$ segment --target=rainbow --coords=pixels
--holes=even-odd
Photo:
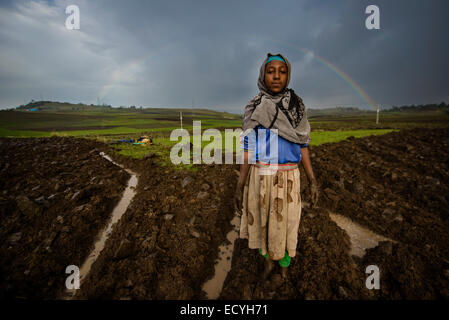
[[[321,64],[329,69],[333,72],[340,78],[344,80],[362,99],[362,100],[374,110],[377,110],[377,103],[371,98],[369,96],[351,77],[331,62],[323,57],[318,55],[314,52],[310,50],[305,48],[301,48],[291,44],[278,41],[279,40],[270,39],[271,41],[294,48],[306,54],[310,55],[317,61]]]
[[[322,65],[329,69],[348,84],[348,86],[356,92],[366,104],[370,106],[373,110],[377,110],[377,104],[351,77],[331,62],[323,57],[308,49],[298,47],[295,45],[278,41],[273,39],[268,39],[274,42],[293,48],[311,56]],[[104,85],[100,90],[94,100],[98,99],[102,100],[115,85],[128,73],[139,69],[140,65],[149,57],[146,55],[130,63],[123,67],[120,67],[112,71],[109,82]]]
[[[339,68],[333,64],[329,61],[311,51],[307,49],[302,48],[298,49],[306,53],[309,53],[319,62],[330,69],[347,83],[362,99],[364,101],[369,105],[375,110],[377,109],[376,104],[369,96],[352,78]]]

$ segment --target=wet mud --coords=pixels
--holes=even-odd
[[[105,148],[103,144],[83,139],[55,138],[0,139],[0,208],[1,220],[0,235],[1,239],[0,256],[0,297],[5,298],[36,298],[53,299],[58,297],[63,290],[66,277],[65,268],[70,265],[80,266],[93,247],[94,237],[105,224],[111,211],[119,200],[129,177],[127,173],[100,156],[99,152]]]
[[[185,172],[155,165],[151,158],[141,161],[118,157],[114,160],[120,163],[126,162],[131,169],[140,173],[136,196],[114,229],[100,256],[93,265],[84,285],[77,294],[76,298],[83,299],[205,299],[206,295],[201,286],[214,275],[214,263],[218,256],[218,247],[223,243],[227,242],[226,235],[232,228],[233,206],[232,199],[236,176],[233,166],[214,165],[201,167],[197,172]]]
[[[234,251],[233,266],[225,283],[221,299],[424,299],[449,298],[449,221],[449,128],[408,130],[358,139],[349,138],[342,142],[310,148],[312,162],[321,192],[317,210],[305,205],[300,225],[297,257],[293,258],[287,279],[283,280],[279,275],[279,265],[267,281],[262,280],[263,258],[254,251],[247,248],[247,241],[238,240]],[[351,255],[350,237],[329,216],[329,212],[348,218],[362,227],[393,241],[380,241],[376,247],[366,249],[363,257]],[[380,289],[369,290],[366,286],[366,268],[370,265],[378,265],[380,273]],[[302,190],[304,202],[309,202],[308,190]],[[303,171],[300,179],[306,182]]]
[[[224,265],[222,259],[230,260],[231,268],[225,277],[217,299],[424,299],[449,298],[449,129],[416,129],[357,139],[350,138],[339,143],[310,147],[311,159],[320,188],[320,199],[316,208],[311,208],[307,180],[301,167],[301,192],[303,205],[298,237],[297,256],[293,258],[286,279],[282,278],[277,263],[270,277],[263,279],[264,259],[256,250],[248,249],[247,240],[226,238],[235,227],[230,223],[234,218],[233,197],[237,180],[236,165],[199,165],[196,171],[184,171],[157,165],[152,154],[141,161],[114,155],[113,160],[139,174],[136,194],[107,239],[104,247],[76,295],[76,299],[206,299],[214,290],[204,291],[204,285],[215,276],[215,264]],[[129,178],[128,174],[98,155],[100,151],[109,152],[108,147],[99,143],[65,138],[61,141],[41,139],[0,139],[2,187],[0,193],[3,222],[1,226],[2,248],[2,292],[3,296],[50,298],[64,288],[65,267],[70,264],[80,265],[93,247],[94,238],[119,200]],[[349,219],[357,226],[379,236],[375,241],[359,247],[355,255],[350,232],[334,221],[329,213]],[[95,190],[78,200],[73,196],[58,195],[58,201],[47,208],[44,201],[50,197],[57,182],[62,185],[61,190]],[[380,269],[380,289],[369,290],[366,286],[366,267],[374,264]],[[85,216],[74,212],[81,204],[89,207]],[[44,241],[51,242],[51,252],[45,251]],[[66,223],[74,233],[61,232]],[[225,245],[231,245],[224,253],[219,250]],[[65,212],[62,222],[57,217]],[[35,152],[25,152],[35,146]],[[54,230],[58,236],[50,236]],[[47,272],[44,278],[39,272]]]

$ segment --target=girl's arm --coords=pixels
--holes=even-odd
[[[302,147],[301,150],[302,157],[301,161],[306,173],[310,187],[311,203],[312,201],[313,207],[316,207],[318,200],[319,194],[317,182],[314,175],[310,159],[308,147]]]
[[[235,197],[235,209],[239,212],[241,212],[242,208],[243,196],[243,192],[244,186],[246,181],[250,166],[249,161],[251,154],[251,153],[247,151],[243,152],[243,162],[240,166],[240,171]]]
[[[300,149],[302,154],[301,161],[302,164],[306,173],[307,177],[310,183],[311,182],[315,180],[310,158],[309,153],[308,147],[304,147]]]
[[[240,166],[240,171],[238,183],[238,187],[242,187],[243,188],[245,182],[249,171],[250,166],[249,161],[250,156],[248,151],[247,153],[246,151],[244,152],[243,153],[243,162]]]

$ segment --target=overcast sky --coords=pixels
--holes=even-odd
[[[176,107],[194,107],[241,113],[245,105],[258,93],[257,80],[259,69],[268,52],[284,54],[293,65],[290,86],[303,98],[308,108],[320,108],[338,105],[365,107],[378,103],[384,106],[449,102],[449,0],[410,1],[350,0],[259,1],[242,0],[211,1],[175,0],[115,1],[109,0],[29,1],[0,1],[0,108],[14,107],[27,103],[32,99],[89,103],[105,103],[113,106]],[[380,8],[380,30],[367,30],[365,8],[372,3]],[[80,30],[68,30],[64,24],[68,15],[64,10],[72,3],[80,8]]]

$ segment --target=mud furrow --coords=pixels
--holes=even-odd
[[[1,243],[0,256],[0,296],[4,298],[32,299],[53,299],[58,297],[64,289],[65,280],[68,275],[65,271],[67,266],[72,265],[80,266],[92,249],[94,239],[100,229],[104,227],[111,211],[120,198],[124,185],[129,177],[127,173],[118,168],[99,156],[99,151],[108,149],[104,144],[83,139],[53,137],[49,138],[0,139],[0,212],[2,219],[0,230]]]
[[[184,172],[154,165],[151,159],[140,161],[132,161],[118,156],[116,161],[129,167],[139,173],[139,183],[135,198],[115,228],[114,232],[107,241],[101,255],[93,265],[90,273],[79,293],[79,298],[146,299],[206,299],[207,295],[202,289],[203,284],[214,276],[214,263],[219,257],[219,246],[227,242],[226,235],[232,228],[230,222],[233,216],[232,199],[235,182],[235,166],[200,166],[197,172]]]
[[[278,265],[266,281],[261,279],[264,260],[256,251],[248,249],[247,240],[236,239],[230,260],[231,266],[220,291],[221,279],[213,286],[220,299],[420,299],[449,298],[449,138],[449,128],[437,129],[416,129],[310,147],[313,167],[319,183],[321,193],[318,208],[310,208],[307,180],[301,167],[301,192],[303,205],[296,258],[292,259],[287,280],[281,278]],[[206,299],[205,284],[214,277],[216,263],[220,258],[220,245],[232,246],[232,239],[225,239],[232,229],[233,209],[237,165],[202,165],[189,172],[155,164],[151,156],[141,161],[115,155],[114,160],[140,175],[134,198],[110,235],[77,294],[80,299]],[[105,145],[68,138],[45,139],[0,139],[0,198],[3,221],[1,226],[2,248],[2,295],[10,297],[53,298],[65,280],[65,267],[70,264],[80,265],[92,248],[95,236],[105,224],[109,214],[120,197],[129,175],[107,161],[100,161],[95,152],[108,150]],[[364,255],[352,255],[351,236],[331,219],[329,212],[348,219],[382,237],[375,247],[363,246]],[[369,264],[378,266],[381,274],[379,291],[366,289],[366,268]]]
[[[408,130],[358,139],[349,139],[339,143],[310,148],[314,170],[321,187],[320,209],[304,208],[300,229],[297,256],[293,260],[288,281],[281,281],[278,268],[266,282],[259,277],[263,269],[263,258],[253,250],[247,249],[247,241],[237,239],[231,272],[225,282],[221,298],[228,299],[250,298],[255,299],[377,299],[427,299],[449,297],[449,252],[447,248],[449,241],[449,205],[449,172],[447,164],[449,156],[449,128]],[[375,247],[366,249],[363,258],[351,255],[348,235],[329,218],[328,211],[341,215],[380,235],[397,241],[382,241]],[[377,265],[381,271],[380,290],[370,290],[365,287],[366,269],[370,265]],[[308,193],[302,188],[303,200],[308,201]],[[303,172],[300,179],[306,181]]]

